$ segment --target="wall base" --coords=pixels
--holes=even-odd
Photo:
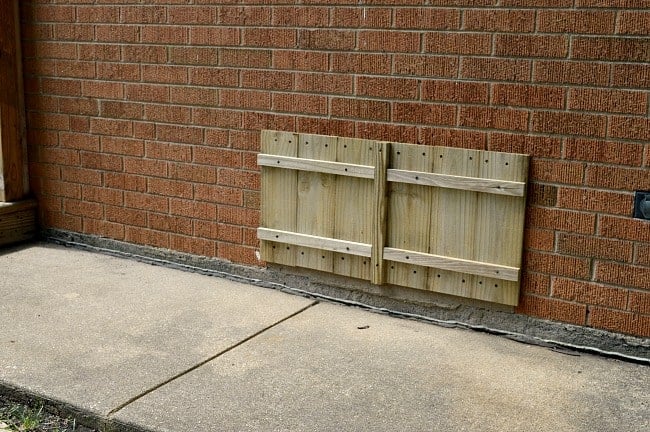
[[[221,277],[298,294],[367,308],[376,311],[430,322],[450,327],[461,327],[502,335],[521,342],[557,348],[565,348],[613,357],[650,365],[650,339],[625,335],[592,328],[550,321],[514,313],[512,308],[474,301],[470,301],[393,286],[376,286],[365,282],[313,271],[277,266],[266,268],[244,266],[217,259],[139,245],[83,234],[48,228],[42,232],[43,240],[129,258],[154,264]]]

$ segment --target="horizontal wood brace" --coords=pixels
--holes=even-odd
[[[389,169],[387,175],[388,182],[395,182],[438,187],[473,191],[512,196],[524,196],[525,188],[525,183],[481,178],[422,172],[405,170]]]
[[[441,269],[446,270],[511,281],[519,281],[519,268],[481,262],[442,256],[387,247],[384,250],[383,258],[386,260]]]
[[[258,154],[257,161],[259,166],[275,167],[280,168],[307,171],[370,179],[374,179],[374,167],[370,166],[320,160],[283,156],[264,154]]]
[[[365,257],[370,257],[372,248],[370,244],[360,243],[317,236],[265,228],[258,228],[257,233],[259,239],[263,240],[313,248]]]

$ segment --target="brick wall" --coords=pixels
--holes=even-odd
[[[31,185],[39,200],[42,225],[256,265],[256,228],[259,221],[259,172],[255,162],[261,128],[526,153],[532,155],[525,249],[525,273],[519,313],[640,336],[650,336],[650,223],[632,219],[633,190],[650,190],[650,0],[302,0],[229,0],[43,0],[21,2]]]

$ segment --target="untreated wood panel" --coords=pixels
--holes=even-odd
[[[0,203],[0,246],[26,241],[35,237],[37,232],[36,217],[36,203],[32,200],[7,203]]]
[[[369,280],[376,284],[387,283],[511,305],[517,305],[520,274],[528,158],[523,155],[312,135],[265,132],[259,161],[263,172],[262,225],[257,233],[262,242],[263,257],[269,261],[310,268]],[[282,177],[281,171],[292,174]]]

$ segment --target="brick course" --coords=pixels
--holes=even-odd
[[[650,190],[650,6],[649,0],[424,0],[365,2],[316,0],[273,2],[249,0],[245,6],[215,1],[175,2],[152,0],[147,2],[38,0],[21,2],[24,67],[31,184],[39,201],[42,225],[257,265],[255,228],[259,222],[260,173],[255,161],[262,128],[531,154],[522,291],[518,313],[640,336],[650,336],[650,223],[631,218],[633,190]]]

